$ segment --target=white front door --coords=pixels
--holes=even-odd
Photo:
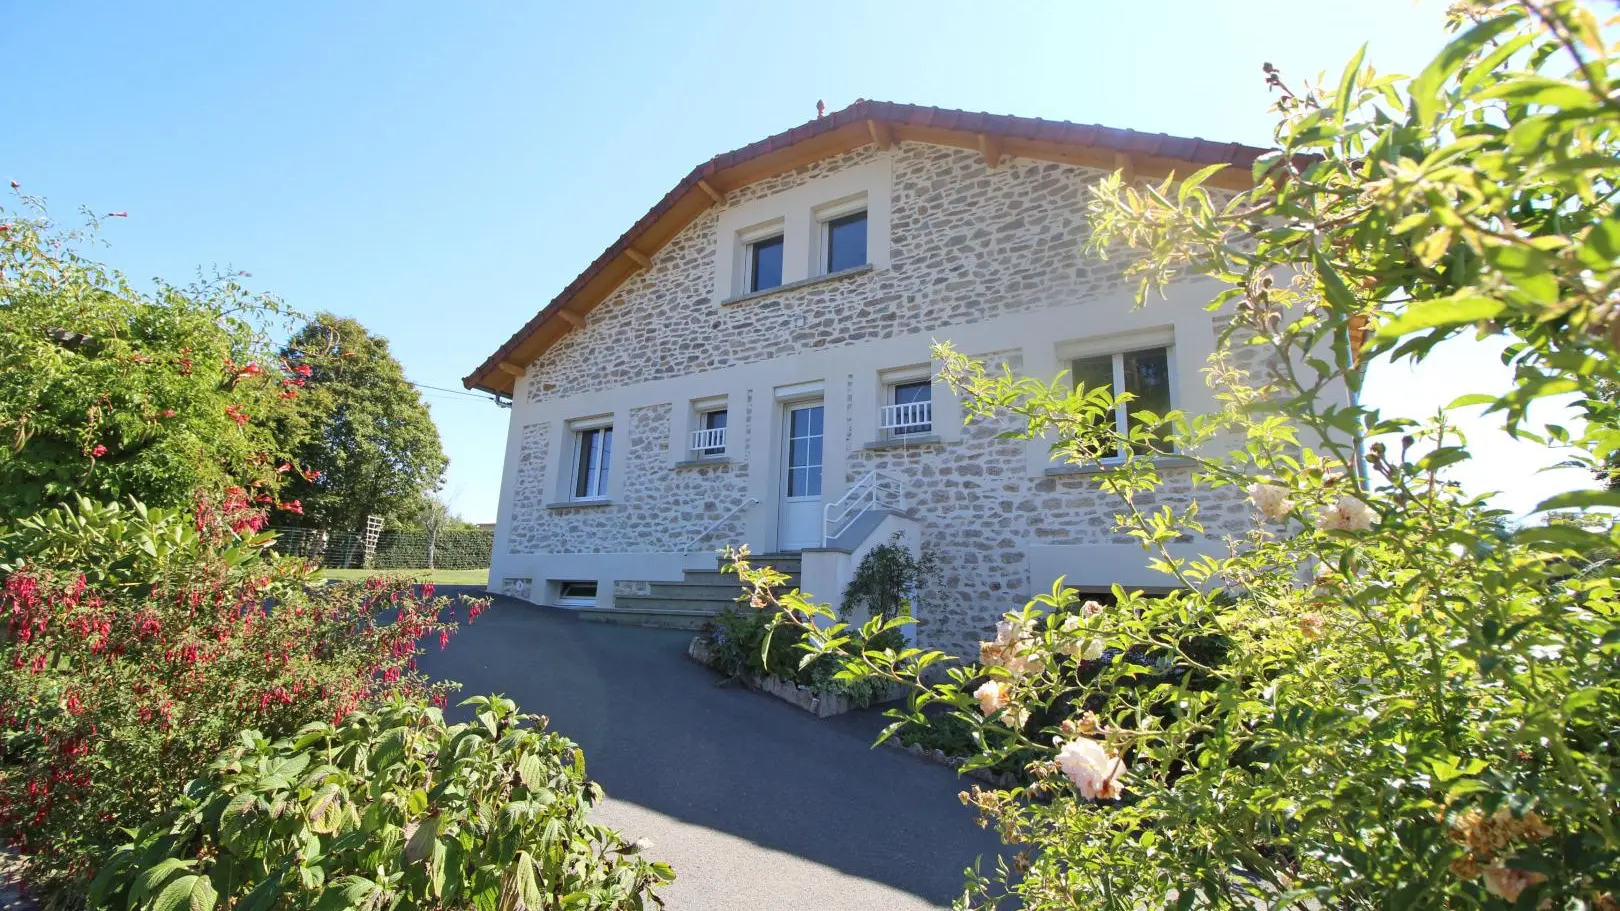
[[[820,403],[787,405],[784,420],[784,473],[779,518],[779,550],[794,551],[821,545],[823,520],[821,501],[824,406]]]

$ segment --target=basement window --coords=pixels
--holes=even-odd
[[[571,607],[595,607],[597,600],[597,581],[558,581],[557,586],[558,594],[556,600],[558,606]]]

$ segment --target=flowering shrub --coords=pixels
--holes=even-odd
[[[90,906],[208,911],[218,905],[240,909],[317,908],[642,909],[650,903],[654,886],[674,880],[669,866],[641,858],[640,848],[586,818],[602,791],[585,777],[584,756],[574,743],[544,730],[545,718],[517,714],[515,703],[498,697],[472,698],[477,721],[446,726],[437,707],[394,699],[375,713],[353,713],[339,726],[313,723],[287,739],[272,742],[256,729],[214,761],[175,803],[109,858],[88,895]]]
[[[803,633],[794,627],[778,628],[763,611],[727,609],[706,624],[703,634],[707,641],[709,666],[731,677],[766,676],[809,687],[817,693],[846,695],[856,704],[868,705],[889,691],[886,682],[873,679],[855,679],[844,676],[839,661],[829,657],[807,662],[801,648]],[[890,628],[863,645],[874,650],[897,649],[904,646],[904,638],[899,628]]]
[[[235,499],[216,506],[204,501],[188,512],[83,505],[25,521],[1,534],[0,634],[0,836],[29,857],[31,886],[58,899],[78,893],[99,854],[117,844],[119,829],[140,825],[244,727],[279,738],[318,718],[336,722],[385,693],[443,700],[446,688],[430,684],[413,669],[420,639],[446,643],[453,626],[441,618],[448,601],[397,579],[315,587],[302,563],[266,554],[269,537],[255,531],[262,516]]]
[[[23,516],[65,501],[75,493],[110,502],[131,496],[151,506],[182,507],[202,488],[217,496],[233,485],[251,493],[256,505],[275,505],[282,475],[275,470],[298,440],[286,432],[301,379],[288,373],[268,336],[284,313],[280,300],[248,292],[239,273],[189,287],[161,285],[152,294],[136,290],[124,277],[88,258],[95,234],[63,230],[45,217],[42,201],[18,192],[15,208],[0,205],[0,376],[0,507],[0,515]]]
[[[1597,470],[1620,446],[1620,412],[1608,391],[1620,377],[1620,123],[1615,56],[1592,12],[1571,1],[1487,0],[1457,5],[1460,34],[1414,79],[1376,75],[1357,57],[1334,89],[1292,91],[1269,65],[1267,79],[1280,96],[1279,150],[1254,164],[1255,189],[1222,199],[1201,187],[1211,170],[1149,188],[1106,180],[1091,205],[1097,251],[1132,247],[1144,295],[1196,271],[1226,285],[1213,303],[1229,322],[1208,372],[1220,409],[1209,416],[1136,412],[1127,434],[1088,415],[1116,407],[1109,390],[994,375],[946,347],[936,353],[970,420],[994,422],[1015,437],[1050,440],[1055,457],[1095,465],[1097,452],[1127,455],[1096,467],[1099,488],[1117,499],[1116,525],[1137,539],[1173,591],[1155,599],[1115,586],[1112,605],[1088,606],[1060,586],[1008,616],[970,666],[935,651],[861,652],[859,640],[888,625],[875,620],[856,632],[796,592],[780,593],[781,574],[741,566],[771,624],[801,633],[808,661],[838,655],[851,678],[909,681],[914,693],[897,726],[941,705],[972,726],[980,765],[1027,750],[1028,785],[963,794],[1019,853],[1011,867],[972,881],[967,906],[991,906],[1007,891],[1025,908],[1620,908],[1620,572],[1617,492],[1572,488],[1541,503],[1567,521],[1517,526],[1448,480],[1448,469],[1471,455],[1445,412],[1482,405],[1522,439],[1560,446],[1560,458]],[[1512,384],[1461,398],[1436,418],[1378,410],[1356,396],[1369,364],[1427,357],[1438,343],[1505,333]],[[1202,533],[1197,498],[1240,495],[1253,504],[1255,524],[1224,556],[1180,557],[1169,545]],[[1191,460],[1192,502],[1158,500],[1169,453]],[[1549,396],[1574,397],[1573,416]]]

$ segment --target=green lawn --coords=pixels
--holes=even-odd
[[[488,579],[488,569],[446,570],[385,570],[339,569],[328,568],[321,571],[320,578],[339,580],[357,580],[379,575],[404,575],[438,585],[471,585],[486,586]]]

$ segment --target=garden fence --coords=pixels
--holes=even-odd
[[[449,529],[431,533],[423,531],[383,531],[376,539],[375,547],[368,552],[364,535],[304,528],[272,528],[278,537],[272,547],[278,552],[304,558],[328,568],[360,568],[384,570],[451,569],[482,569],[490,565],[493,548],[493,531],[484,529]]]

